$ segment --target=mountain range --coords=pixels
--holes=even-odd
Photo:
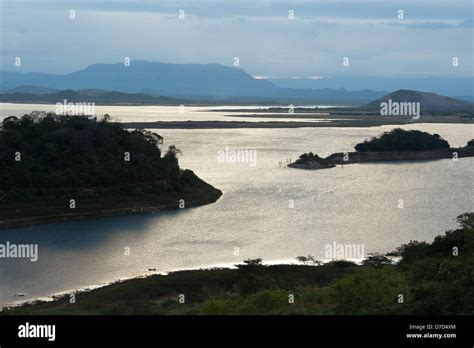
[[[94,101],[99,104],[122,101],[123,103],[138,104],[217,103],[315,104],[342,104],[363,105],[383,97],[392,90],[383,90],[384,85],[393,86],[394,81],[386,78],[354,77],[309,80],[305,79],[292,79],[288,80],[255,78],[239,67],[230,67],[219,64],[174,64],[144,61],[132,61],[128,66],[121,64],[94,64],[82,70],[66,74],[0,72],[0,90],[3,94],[1,100],[8,100],[14,102],[48,102],[66,96],[68,100],[87,101],[94,97]],[[460,93],[464,91],[469,95],[460,98],[472,101],[472,94],[468,90],[473,80],[469,78],[459,79],[451,78],[446,83],[450,89]],[[440,87],[432,80],[406,79],[398,84],[427,86],[426,91],[431,91],[426,83]],[[314,88],[318,86],[374,86],[380,89],[347,90],[344,88]],[[461,81],[462,88],[451,88],[456,81]]]
[[[128,93],[98,89],[65,90],[59,91],[49,88],[29,86],[22,86],[14,89],[7,93],[0,93],[0,102],[13,103],[55,104],[62,101],[86,103],[92,102],[98,105],[171,105],[175,106],[180,104],[187,105],[212,104],[203,100],[203,103],[190,100],[158,96],[153,96],[143,93]],[[381,104],[385,102],[392,103],[396,102],[401,103],[409,103],[416,102],[420,103],[420,107],[425,114],[427,112],[433,115],[452,115],[474,117],[474,104],[471,102],[443,96],[433,93],[408,90],[399,90],[388,94],[369,103],[352,108],[334,108],[344,113],[349,113],[355,110],[366,112],[380,111]],[[274,105],[270,102],[266,102],[265,105]]]
[[[284,103],[315,103],[334,102],[362,104],[383,96],[387,91],[373,91],[369,90],[353,91],[326,88],[317,90],[308,88],[290,88],[280,87],[269,81],[255,78],[238,67],[229,67],[218,64],[171,64],[158,62],[138,61],[133,61],[128,67],[123,64],[94,64],[82,70],[66,74],[0,72],[0,90],[4,92],[22,92],[29,89],[29,93],[36,87],[41,88],[41,94],[62,90],[99,89],[129,93],[142,93],[154,96],[181,98],[198,101],[237,101],[246,102],[272,101]],[[19,91],[14,88],[24,89]]]
[[[333,76],[308,78],[304,77],[280,78],[268,78],[267,80],[282,88],[303,88],[318,89],[327,88],[338,89],[342,87],[348,90],[359,90],[368,89],[378,91],[414,90],[430,92],[442,95],[468,100],[474,101],[474,77],[381,77],[341,74]]]

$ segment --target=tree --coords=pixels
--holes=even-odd
[[[304,264],[305,265],[321,265],[322,263],[322,262],[315,259],[312,255],[307,255],[309,256],[300,256],[296,257],[296,260]]]
[[[381,254],[375,253],[368,257],[364,260],[362,262],[363,265],[367,265],[371,266],[375,268],[380,268],[384,265],[388,265],[393,263],[393,261],[386,256]]]
[[[243,261],[244,264],[248,266],[253,266],[260,265],[262,264],[262,260],[261,258],[258,258],[254,259],[248,259]]]

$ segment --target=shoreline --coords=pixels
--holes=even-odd
[[[214,203],[223,195],[222,191],[202,180],[190,171],[197,180],[191,188],[185,191],[168,195],[164,194],[156,197],[150,196],[132,199],[126,196],[103,199],[93,199],[89,198],[77,199],[77,206],[72,213],[69,207],[68,199],[64,198],[53,201],[12,202],[0,205],[1,216],[0,221],[0,234],[2,229],[9,229],[47,223],[74,221],[95,218],[102,218],[138,214],[157,213],[167,211],[197,207]],[[184,200],[184,208],[180,207],[180,200]]]
[[[213,201],[194,202],[187,204],[185,208],[179,208],[177,203],[173,205],[151,205],[146,202],[133,202],[134,207],[128,206],[129,207],[119,206],[104,210],[98,211],[93,204],[106,205],[111,203],[111,201],[103,201],[91,202],[91,205],[84,205],[84,210],[72,213],[57,213],[53,215],[38,216],[19,218],[14,218],[6,220],[0,220],[0,231],[3,229],[12,229],[20,227],[25,227],[42,224],[55,223],[93,219],[141,214],[149,214],[181,209],[193,208],[215,203],[220,197]],[[34,204],[28,204],[33,211],[44,206],[44,203],[38,203],[35,207]],[[183,197],[179,197],[177,201]]]
[[[264,121],[260,122],[238,121],[168,121],[144,122],[120,122],[125,128],[136,129],[221,129],[244,128],[303,128],[348,127],[352,128],[363,127],[398,126],[427,123],[454,124],[474,124],[474,119],[464,120],[466,119],[442,118],[425,119],[421,122],[394,120],[390,122],[386,122],[379,120],[364,120],[366,119],[357,120],[353,119],[349,120],[343,120],[329,119],[324,122],[285,121]]]
[[[315,259],[311,255],[296,257],[294,263],[263,263],[261,259],[248,259],[236,264],[221,266],[217,265],[157,273],[113,281],[109,284],[62,292],[47,298],[38,298],[0,307],[0,315],[217,315],[264,314],[281,315],[306,314],[465,314],[473,311],[472,301],[466,303],[461,296],[452,297],[450,293],[459,287],[445,274],[454,270],[467,281],[472,267],[474,213],[463,213],[457,217],[458,228],[448,230],[443,234],[438,235],[420,249],[420,243],[413,240],[388,253],[363,255],[360,263],[344,257],[339,258],[335,255],[327,262]],[[430,295],[419,298],[408,296],[402,307],[397,300],[399,293],[426,293],[427,289]],[[452,246],[464,243],[460,255],[452,255]],[[437,308],[436,313],[429,311],[437,301],[448,304]],[[466,281],[467,299],[474,289]],[[289,295],[293,295],[295,301],[288,302]],[[363,291],[369,286],[370,292]],[[71,303],[71,294],[75,297]]]
[[[53,295],[48,302],[36,299],[0,308],[0,315],[144,315],[277,314],[465,314],[474,311],[474,303],[470,294],[474,291],[469,276],[473,266],[473,243],[474,213],[462,213],[456,219],[459,228],[447,230],[444,234],[438,235],[430,242],[422,244],[413,240],[396,248],[392,252],[381,254],[375,253],[363,254],[361,264],[348,260],[346,252],[333,254],[330,262],[323,262],[310,256],[296,256],[297,264],[264,264],[261,259],[247,259],[231,268],[213,267],[157,273],[113,282],[103,286]],[[397,300],[399,293],[426,293],[427,288],[431,296],[414,297],[408,296],[402,307]],[[465,284],[466,297],[450,295]],[[452,269],[465,281],[461,284],[452,282]],[[453,246],[462,245],[459,255],[452,253]],[[436,313],[432,313],[430,309],[440,301],[445,305],[437,307]],[[289,295],[297,301],[288,302]],[[369,288],[369,293],[361,290]],[[470,299],[466,306],[465,298]],[[147,270],[156,272],[156,268]]]
[[[87,294],[98,289],[109,287],[131,281],[150,278],[156,276],[166,276],[174,273],[202,271],[216,269],[216,268],[229,270],[238,268],[236,264],[231,262],[227,263],[220,263],[212,264],[202,267],[191,267],[179,268],[163,271],[154,271],[146,270],[147,274],[138,275],[130,277],[118,278],[100,284],[85,286],[75,289],[71,289],[51,294],[52,295],[36,297],[29,300],[25,300],[15,304],[0,306],[0,316],[2,311],[3,310],[9,308],[19,308],[25,306],[31,306],[40,303],[49,303],[73,294]],[[302,265],[301,263],[291,262],[286,262],[263,262],[263,265],[269,266],[276,265]]]
[[[164,278],[172,276],[179,276],[185,274],[195,274],[216,271],[237,271],[241,264],[237,263],[219,263],[201,267],[180,268],[166,271],[146,271],[150,274],[145,274],[107,281],[102,284],[85,286],[80,288],[67,290],[49,295],[27,300],[14,304],[0,306],[0,316],[5,315],[4,311],[13,310],[21,310],[43,306],[54,305],[63,302],[69,302],[70,295],[81,296],[92,296],[101,291],[113,291],[117,288],[130,285],[132,286],[141,281],[145,282],[152,281],[158,278]],[[269,261],[260,263],[262,267],[286,267],[290,268],[295,267],[317,267],[327,265],[332,262],[353,263],[354,266],[361,266],[362,259],[337,259],[323,260],[320,265],[309,265],[291,258],[292,262]]]
[[[2,310],[10,308],[18,308],[32,306],[43,303],[49,303],[60,300],[69,295],[75,294],[84,294],[86,295],[96,290],[138,280],[145,280],[157,276],[167,276],[175,273],[186,272],[195,272],[211,270],[215,269],[234,270],[238,268],[236,263],[232,262],[227,262],[223,263],[215,263],[200,267],[187,267],[161,271],[156,270],[147,270],[144,274],[128,277],[113,279],[115,280],[106,281],[101,284],[90,285],[58,292],[47,296],[41,296],[28,300],[19,301],[18,303],[0,306],[0,315],[2,315]],[[283,259],[285,260],[262,261],[262,266],[305,266],[305,264],[294,259]],[[360,265],[363,259],[343,259],[342,261],[354,262],[355,264]],[[329,263],[335,260],[329,259],[324,259],[320,261],[322,265]],[[394,262],[398,262],[400,258],[392,257]]]

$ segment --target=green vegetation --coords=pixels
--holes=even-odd
[[[294,162],[297,163],[301,163],[314,162],[312,161],[317,162],[321,164],[330,164],[330,161],[318,156],[317,154],[313,154],[313,152],[308,152],[310,153],[305,153],[299,156],[299,159]]]
[[[106,118],[101,121],[95,121],[83,116],[66,116],[60,117],[53,114],[29,114],[21,118],[9,117],[4,120],[0,134],[0,160],[3,165],[0,174],[0,186],[2,201],[8,202],[20,200],[27,201],[61,197],[79,196],[83,195],[102,196],[120,194],[128,188],[133,192],[132,185],[153,182],[179,181],[179,168],[175,153],[171,149],[163,158],[157,145],[161,139],[158,135],[144,130],[126,131],[116,124],[108,123]],[[130,153],[130,162],[125,161],[126,152]]]
[[[302,168],[311,169],[318,169],[336,167],[329,159],[322,158],[315,154],[308,152],[310,153],[305,153],[299,156],[299,158],[294,162],[288,165],[290,167]]]
[[[302,265],[262,265],[261,259],[247,260],[235,269],[217,269],[175,272],[168,275],[158,275],[118,283],[88,292],[76,294],[76,302],[71,304],[68,297],[58,298],[55,302],[33,304],[4,310],[2,314],[363,314],[474,314],[474,212],[458,216],[460,227],[434,239],[432,243],[411,241],[388,255],[373,254],[360,265],[345,261],[334,261],[321,265],[311,256],[298,257]],[[402,259],[395,265],[388,256],[397,256]],[[185,302],[180,304],[180,294],[184,295]],[[293,304],[290,295],[295,295]]]
[[[358,152],[375,152],[398,151],[426,151],[444,149],[450,149],[449,143],[437,134],[431,134],[417,130],[411,130],[409,131],[398,128],[382,134],[382,135],[377,138],[372,138],[356,145],[354,149]]]
[[[2,166],[0,173],[0,221],[31,216],[36,208],[35,203],[46,210],[38,215],[55,217],[71,213],[67,202],[74,198],[78,203],[78,214],[96,211],[101,206],[113,211],[122,211],[131,203],[145,203],[166,208],[171,206],[177,208],[179,199],[189,199],[185,206],[207,203],[217,200],[221,192],[196,177],[192,171],[179,169],[177,155],[180,151],[173,145],[163,154],[159,147],[162,139],[159,135],[145,130],[128,131],[116,123],[109,122],[108,114],[101,120],[92,119],[85,116],[60,116],[50,113],[34,112],[19,118],[13,116],[5,119],[0,130],[0,159]]]

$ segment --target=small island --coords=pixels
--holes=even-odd
[[[59,116],[53,113],[33,112],[20,118],[10,116],[2,122],[0,130],[0,158],[2,165],[0,172],[0,228],[12,227],[54,221],[161,211],[180,208],[186,208],[215,202],[223,193],[200,179],[190,170],[184,170],[179,167],[177,155],[181,152],[175,146],[171,146],[163,153],[159,146],[163,139],[157,134],[143,129],[127,130],[118,123],[112,122],[107,114],[100,120],[85,116]]]
[[[385,161],[408,161],[431,160],[451,158],[474,157],[474,139],[469,141],[466,146],[458,148],[452,148],[447,141],[437,134],[431,134],[417,130],[405,130],[398,128],[385,133],[378,137],[372,138],[356,145],[355,152],[335,153],[325,158],[322,158],[311,152],[302,154],[295,162],[289,164],[288,167],[302,169],[309,169],[313,170],[318,169],[332,168],[338,165],[343,165],[355,163],[359,163]]]

